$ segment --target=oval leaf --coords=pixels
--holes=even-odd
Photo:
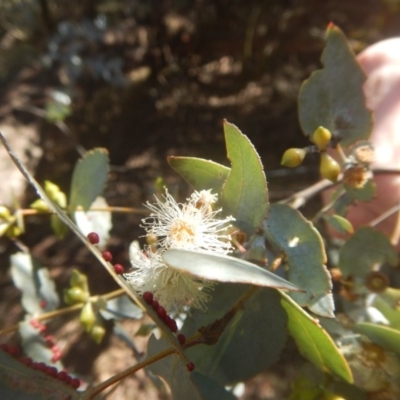
[[[231,169],[228,177],[223,187],[221,197],[221,203],[225,214],[234,216],[236,219],[235,225],[249,234],[253,233],[255,229],[261,225],[263,219],[266,215],[268,207],[268,192],[266,179],[260,159],[254,147],[246,136],[242,134],[236,126],[224,120],[224,130],[228,157],[231,163]]]
[[[345,278],[351,275],[363,278],[370,272],[375,264],[379,264],[388,263],[393,266],[397,265],[398,261],[398,257],[388,238],[384,234],[369,227],[362,227],[355,232],[344,244],[340,252],[339,266]]]
[[[164,262],[170,267],[185,273],[204,279],[221,282],[241,283],[259,286],[278,288],[286,290],[298,291],[302,291],[300,288],[280,277],[264,269],[246,261],[232,257],[226,256],[216,255],[204,252],[178,249],[169,249],[162,254]]]
[[[209,160],[191,157],[176,157],[172,156],[167,159],[171,167],[177,171],[196,191],[212,189],[213,192],[220,193],[222,187],[230,172],[230,168],[224,166]]]
[[[86,211],[98,196],[102,193],[107,180],[109,169],[108,151],[105,149],[97,148],[87,152],[81,160],[79,160],[75,166],[72,179],[70,194],[70,202],[69,207],[71,212],[75,211],[78,207],[82,207]]]
[[[327,371],[340,377],[347,382],[352,383],[353,379],[349,365],[339,351],[331,338],[325,330],[320,326],[318,321],[310,316],[301,308],[288,296],[281,292],[282,298],[281,303],[287,313],[289,319],[288,326],[290,334],[294,339],[302,355],[323,371]]]
[[[160,376],[167,382],[171,390],[173,399],[178,400],[185,400],[189,399],[198,400],[207,400],[201,394],[199,389],[191,379],[190,374],[185,366],[177,356],[174,354],[167,357],[165,357],[146,368],[154,374]],[[167,349],[169,344],[162,336],[158,341],[153,334],[148,341],[147,353],[147,357],[151,357]]]
[[[380,325],[369,323],[360,323],[355,327],[355,331],[362,334],[366,336],[373,342],[379,345],[385,349],[393,352],[400,356],[400,331],[392,328]]]
[[[352,224],[345,218],[341,216],[334,214],[336,215],[323,215],[325,220],[333,229],[339,233],[343,234],[350,233],[350,234],[354,232],[354,230]]]
[[[366,108],[364,95],[362,87],[366,79],[342,31],[331,23],[327,30],[327,43],[321,59],[325,69],[314,72],[309,79],[304,82],[301,88],[299,98],[299,115],[301,127],[304,133],[311,138],[314,131],[320,126],[327,128],[335,135],[342,138],[341,144],[346,147],[359,140],[367,139],[371,133],[372,120],[370,111]]]
[[[302,306],[308,306],[311,310],[319,315],[329,317],[333,317],[334,306],[331,291],[332,286],[330,276],[325,265],[326,260],[326,256],[322,239],[320,235],[310,222],[305,219],[299,212],[286,205],[280,204],[275,204],[270,207],[268,217],[264,222],[264,234],[269,243],[277,250],[278,254],[285,254],[285,261],[289,268],[288,275],[288,279],[296,285],[306,290],[308,293],[293,293],[291,297]]]
[[[226,327],[220,336],[217,343],[211,346],[195,346],[185,350],[188,357],[196,366],[196,370],[223,385],[232,384],[246,380],[258,374],[278,361],[287,339],[287,316],[280,303],[280,294],[274,289],[263,288],[255,293],[245,304],[243,308],[238,312]],[[248,290],[248,286],[219,284],[212,294],[212,299],[207,313],[195,310],[186,320],[182,331],[187,336],[193,335],[198,327],[211,324],[220,318],[237,303],[238,299]]]

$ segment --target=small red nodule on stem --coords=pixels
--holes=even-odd
[[[124,272],[124,267],[120,264],[116,264],[112,267],[114,267],[114,270],[116,274],[123,274]]]
[[[112,254],[108,251],[103,251],[102,254],[103,259],[108,262],[112,261]]]
[[[70,387],[71,385],[74,389],[78,389],[80,385],[80,380],[77,378],[73,378],[70,383]]]
[[[161,306],[160,305],[156,311],[158,316],[158,317],[164,321],[164,320],[167,315],[165,308]]]
[[[157,311],[159,307],[159,302],[157,300],[153,300],[152,304],[152,308],[157,312]]]
[[[90,243],[94,245],[94,244],[98,244],[100,240],[99,236],[98,234],[94,232],[90,232],[87,236],[88,239]]]
[[[147,291],[145,292],[144,292],[142,296],[144,301],[148,304],[151,305],[152,305],[154,297],[152,293]]]
[[[178,340],[181,345],[182,345],[186,342],[186,338],[184,334],[178,334],[177,337]]]
[[[190,373],[191,372],[195,369],[195,367],[194,363],[190,362],[188,363],[187,364],[187,369]]]

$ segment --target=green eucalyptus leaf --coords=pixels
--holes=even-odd
[[[377,295],[374,299],[372,306],[379,310],[390,323],[390,327],[394,329],[400,330],[400,310],[398,307],[394,307],[390,305],[389,299],[384,299],[386,298],[380,295]]]
[[[214,399],[223,400],[237,400],[236,396],[229,392],[221,385],[216,382],[207,376],[194,371],[191,375],[191,378],[198,388],[204,400],[216,400]]]
[[[400,331],[396,329],[390,327],[364,322],[365,323],[360,323],[355,326],[355,331],[366,336],[373,342],[379,345],[386,350],[391,351],[395,353],[400,356]]]
[[[225,214],[234,216],[236,220],[235,225],[249,234],[253,233],[262,223],[262,219],[266,216],[268,208],[268,194],[266,178],[261,161],[254,147],[247,137],[241,133],[237,127],[224,120],[224,130],[228,157],[231,163],[231,169],[228,177],[222,189],[221,200],[222,207]]]
[[[40,314],[46,311],[52,310],[58,307],[59,303],[59,298],[55,288],[54,282],[51,278],[48,269],[42,266],[35,258],[28,254],[21,252],[11,255],[11,275],[15,285],[22,291],[22,305],[26,312],[30,314]],[[45,306],[42,305],[45,301]]]
[[[281,303],[287,313],[289,321],[288,324],[289,332],[294,339],[302,355],[320,369],[331,373],[342,378],[344,380],[349,383],[353,382],[352,374],[348,364],[337,348],[333,341],[326,331],[320,326],[319,322],[308,314],[300,307],[287,295],[281,292]]]
[[[222,187],[230,172],[230,168],[224,166],[209,160],[191,157],[178,157],[172,156],[168,158],[168,162],[172,168],[177,171],[196,191],[212,189],[213,192],[220,193]]]
[[[302,306],[307,306],[315,313],[322,316],[333,317],[334,306],[331,291],[332,285],[329,273],[325,265],[326,259],[325,251],[322,239],[320,235],[310,222],[305,219],[299,212],[286,205],[280,204],[275,204],[270,207],[268,218],[264,220],[264,236],[280,256],[283,252],[284,257],[284,261],[289,268],[288,273],[288,277],[289,281],[307,291],[307,293],[294,293],[290,296]]]
[[[359,140],[368,139],[371,130],[372,120],[370,111],[366,108],[364,94],[362,88],[366,78],[347,42],[346,37],[340,29],[331,23],[327,30],[327,40],[325,49],[322,55],[322,61],[324,69],[316,71],[302,85],[299,97],[299,115],[301,127],[304,133],[311,138],[315,130],[320,126],[327,128],[334,136],[342,138],[341,144],[346,147]]]
[[[2,400],[57,400],[64,399],[77,400],[81,398],[80,394],[65,383],[44,373],[28,367],[7,353],[0,351],[0,391]]]
[[[209,346],[194,346],[186,350],[186,354],[196,366],[196,370],[223,385],[231,384],[249,379],[277,362],[287,339],[287,316],[280,304],[280,295],[275,289],[262,288],[250,297],[225,328],[216,344]],[[198,327],[208,325],[221,318],[233,307],[249,287],[244,285],[226,284],[219,284],[212,294],[212,299],[207,313],[195,309],[186,319],[182,331],[187,336],[193,335]]]
[[[71,212],[75,211],[78,207],[82,207],[84,211],[88,210],[94,201],[103,191],[107,180],[109,169],[109,162],[107,149],[97,148],[87,152],[81,160],[79,160],[75,166],[72,179],[70,194],[70,201],[69,208]]]
[[[343,234],[353,233],[354,231],[352,224],[345,218],[341,216],[334,214],[336,215],[324,215],[323,217],[325,221],[329,224],[331,228],[340,233]]]
[[[228,256],[217,255],[201,251],[193,251],[178,249],[170,249],[163,252],[162,257],[165,263],[170,267],[187,274],[200,278],[213,281],[250,284],[258,286],[278,288],[288,290],[301,291],[300,288],[280,277],[256,265],[240,259]]]
[[[384,234],[369,227],[360,227],[345,243],[340,252],[339,265],[344,277],[355,276],[362,278],[372,270],[372,267],[378,264],[388,263],[393,266],[397,265],[399,260],[395,250],[388,239]]]
[[[165,357],[146,368],[148,370],[153,374],[161,376],[171,389],[173,400],[206,400],[202,395],[197,385],[193,382],[189,373],[181,358],[178,355],[175,354]],[[163,351],[168,348],[169,344],[163,337],[157,340],[153,334],[148,341],[147,356],[151,357]]]

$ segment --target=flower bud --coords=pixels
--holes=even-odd
[[[36,210],[40,212],[47,212],[50,210],[47,204],[41,199],[37,199],[37,200],[33,202],[30,206],[31,208]]]
[[[88,294],[82,290],[82,288],[75,286],[64,290],[64,299],[65,303],[71,305],[84,302],[87,300]]]
[[[106,330],[103,325],[102,323],[96,322],[96,323],[92,328],[90,331],[90,337],[98,344],[100,344],[106,332]]]
[[[337,161],[333,159],[330,155],[324,152],[322,154],[321,152],[320,169],[321,176],[333,182],[336,182],[341,171],[340,165],[339,165]]]
[[[71,287],[78,287],[82,289],[83,291],[88,292],[87,278],[85,274],[80,273],[78,270],[74,269],[72,272],[71,278],[70,279],[70,283]]]
[[[0,206],[0,218],[4,220],[8,220],[11,216],[11,214],[8,208],[4,206]]]
[[[312,136],[312,140],[317,146],[320,151],[325,151],[332,137],[331,132],[327,129],[321,126],[320,125],[315,131]]]
[[[291,149],[287,149],[283,155],[281,162],[281,165],[294,168],[300,165],[304,159],[306,154],[307,153],[305,149],[295,148],[289,148]]]
[[[86,332],[90,332],[96,320],[96,316],[93,307],[92,303],[90,301],[86,303],[85,304],[82,309],[80,315],[80,321]]]

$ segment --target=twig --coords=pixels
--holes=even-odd
[[[68,314],[81,309],[85,303],[80,303],[74,305],[56,310],[51,311],[40,315],[33,318],[39,321],[41,321]],[[101,296],[97,295],[96,296],[92,296],[87,300],[95,300],[100,297],[106,300],[109,300],[120,296],[125,294],[125,291],[122,289],[118,289],[116,290]],[[19,329],[19,324],[15,325],[7,328],[0,331],[0,336],[13,332]]]

